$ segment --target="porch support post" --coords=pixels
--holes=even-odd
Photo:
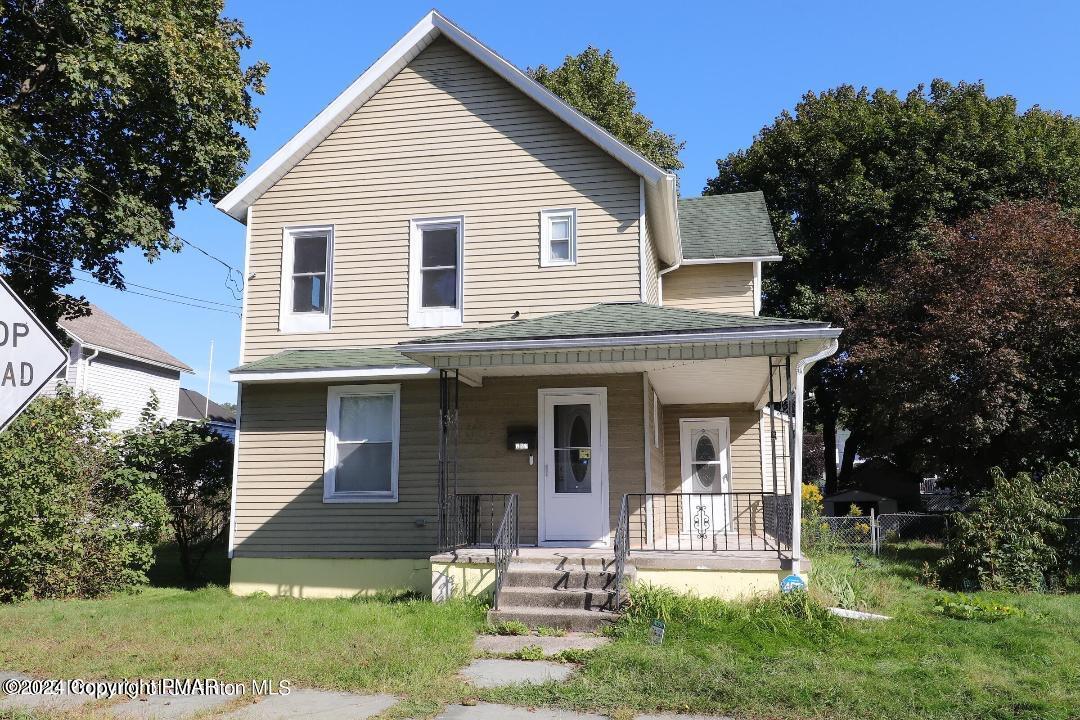
[[[816,362],[834,354],[838,348],[838,340],[832,339],[827,347],[816,353],[799,361],[796,366],[795,377],[795,409],[793,421],[794,431],[793,457],[792,462],[793,469],[792,486],[792,574],[800,573],[801,557],[801,502],[803,445],[804,385],[806,371]]]

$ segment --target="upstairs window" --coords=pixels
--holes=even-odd
[[[410,238],[410,325],[414,327],[441,327],[462,325],[462,313],[463,218],[459,216],[412,220]]]
[[[332,226],[304,228],[287,228],[284,235],[282,258],[282,277],[280,330],[288,332],[325,331],[330,329],[331,278],[333,235]]]
[[[550,209],[541,211],[541,267],[576,264],[576,209]]]

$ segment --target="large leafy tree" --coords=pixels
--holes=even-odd
[[[652,121],[642,113],[636,111],[636,95],[627,83],[618,79],[618,67],[610,50],[601,53],[597,48],[590,46],[577,55],[568,55],[561,66],[551,69],[544,65],[527,71],[533,78],[587,117],[663,169],[673,171],[683,168],[678,156],[685,143],[677,141],[675,136],[655,128]]]
[[[174,208],[224,194],[242,175],[249,151],[238,128],[255,126],[257,115],[252,93],[262,93],[267,66],[260,62],[244,68],[240,53],[252,44],[239,21],[222,17],[222,0],[0,0],[0,244],[0,269],[31,306],[49,321],[83,310],[81,300],[58,292],[73,280],[72,267],[81,266],[103,283],[124,287],[118,254],[127,247],[138,247],[152,260],[165,250],[179,250],[179,241],[171,237]]]
[[[866,430],[864,444],[872,451],[884,451],[903,457],[910,467],[941,472],[955,483],[987,483],[991,466],[1010,474],[1050,466],[1059,460],[1080,460],[1080,392],[1075,379],[1080,363],[1080,229],[1055,205],[1040,201],[1002,203],[953,226],[935,225],[925,246],[886,265],[882,285],[861,293],[862,298],[836,293],[835,310],[845,325],[851,352],[848,357],[849,411],[855,425]]]
[[[937,79],[927,88],[920,86],[903,96],[880,89],[872,92],[847,86],[805,95],[792,112],[785,111],[759,133],[750,147],[718,161],[718,173],[704,188],[707,194],[761,189],[767,197],[784,262],[767,265],[763,290],[766,313],[840,321],[825,299],[828,292],[854,295],[879,281],[883,262],[903,257],[928,243],[934,222],[950,224],[1006,199],[1048,198],[1070,211],[1080,205],[1080,123],[1075,118],[1036,107],[1020,114],[1014,97],[989,97],[981,83],[953,85]],[[850,394],[844,360],[853,343],[844,335],[837,359],[819,365],[809,378],[825,445],[831,447]],[[865,439],[865,428],[853,427],[840,479]],[[826,463],[827,489],[838,486],[838,470],[832,462]]]

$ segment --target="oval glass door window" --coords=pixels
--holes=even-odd
[[[590,493],[592,480],[591,407],[586,404],[562,404],[554,406],[554,461],[555,465],[554,488],[555,493]]]
[[[713,486],[718,474],[718,458],[717,451],[718,441],[713,432],[703,430],[698,433],[694,441],[693,452],[693,492],[714,492]]]

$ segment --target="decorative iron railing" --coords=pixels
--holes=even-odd
[[[493,547],[495,558],[495,579],[493,601],[493,608],[498,610],[501,591],[509,565],[511,557],[519,553],[518,497],[517,493],[507,496],[502,517],[494,536]]]
[[[455,494],[448,497],[446,518],[443,524],[444,537],[440,541],[441,551],[447,551],[467,547],[493,547],[499,524],[503,521],[512,498],[517,495],[502,493],[476,493],[474,494]]]
[[[781,557],[791,546],[791,527],[790,498],[770,492],[731,492],[727,493],[635,493],[625,495],[623,500],[626,517],[626,551],[687,551],[710,552],[739,551],[772,551]]]
[[[620,513],[617,527],[615,532],[613,547],[615,555],[615,569],[614,596],[612,600],[611,609],[617,612],[622,608],[625,598],[624,578],[626,562],[629,554],[629,507],[628,496],[624,495],[621,502]]]

